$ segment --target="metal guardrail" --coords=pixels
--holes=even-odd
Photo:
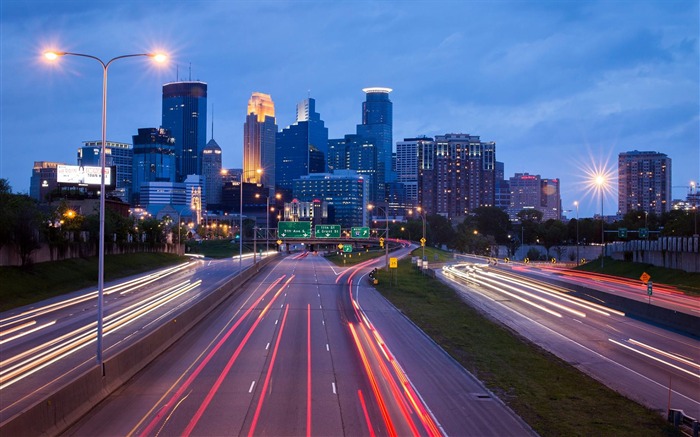
[[[687,427],[691,432],[693,437],[699,437],[700,431],[700,424],[697,419],[691,417],[684,414],[683,410],[670,409],[668,413],[668,422],[672,424],[676,428],[683,427]]]

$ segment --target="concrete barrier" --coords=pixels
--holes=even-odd
[[[0,435],[13,437],[47,435],[57,435],[73,424],[157,357],[250,279],[258,273],[261,268],[278,258],[273,256],[265,258],[257,264],[257,267],[248,269],[179,314],[173,315],[170,319],[126,349],[105,360],[104,365],[104,377],[99,367],[90,369],[52,393],[47,393],[44,398],[22,412],[0,424]]]

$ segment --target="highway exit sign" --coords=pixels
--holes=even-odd
[[[351,230],[351,237],[354,238],[369,238],[370,236],[370,228],[368,227],[352,227]]]
[[[315,225],[315,238],[340,238],[341,230],[341,225],[329,225],[326,224],[322,225]]]
[[[288,221],[282,221],[278,223],[278,236],[282,238],[311,238],[311,222],[307,221],[296,222]]]

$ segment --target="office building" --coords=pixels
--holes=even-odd
[[[542,220],[545,221],[550,219],[559,220],[563,219],[562,218],[560,188],[560,180],[557,178],[541,178],[541,198],[540,209],[543,214]]]
[[[137,135],[132,136],[133,146],[131,197],[132,206],[145,205],[141,200],[142,185],[149,182],[176,182],[176,167],[175,140],[170,134],[169,129],[162,128],[139,128]]]
[[[207,144],[203,151],[202,160],[202,175],[204,178],[204,194],[207,200],[207,205],[213,206],[221,204],[221,196],[223,184],[222,165],[222,152],[220,146],[213,138]]]
[[[505,180],[505,170],[503,162],[496,162],[495,171],[495,206],[506,212],[509,210],[511,197],[509,180]]]
[[[318,173],[306,175],[294,181],[293,196],[300,201],[312,202],[316,199],[327,202],[328,206],[333,208],[335,219],[334,223],[346,228],[354,226],[366,226],[367,222],[368,188],[363,176],[352,170],[337,170],[332,173]]]
[[[59,187],[57,180],[57,169],[59,165],[67,165],[63,163],[44,161],[35,161],[34,164],[30,181],[30,197],[40,202],[50,201],[49,196],[53,191],[58,189]]]
[[[142,184],[140,194],[140,203],[145,209],[153,205],[177,205],[184,206],[188,205],[187,200],[187,190],[185,184],[181,182],[150,181]]]
[[[325,156],[328,150],[328,131],[315,108],[315,99],[308,98],[297,104],[296,121],[276,134],[275,168],[274,166],[276,189],[290,192],[293,188],[293,180],[310,173],[326,173]]]
[[[363,88],[366,95],[366,99],[362,106],[362,124],[357,125],[356,133],[359,138],[357,144],[371,144],[375,149],[375,154],[373,168],[376,176],[370,182],[371,186],[370,191],[371,200],[376,203],[386,201],[385,183],[396,180],[392,171],[393,131],[393,106],[389,98],[390,88],[377,87]],[[349,169],[356,169],[350,164]]]
[[[624,216],[627,212],[635,210],[659,215],[670,210],[672,197],[671,172],[671,159],[665,154],[656,152],[637,150],[620,153],[618,159],[618,213]]]
[[[106,167],[115,167],[116,173],[114,181],[115,185],[115,189],[108,193],[109,196],[118,198],[124,202],[129,203],[131,199],[132,179],[133,150],[131,144],[108,141],[105,149]],[[78,149],[77,162],[77,166],[88,166],[101,167],[101,141],[84,141],[82,147]]]
[[[249,100],[246,120],[244,124],[244,138],[243,147],[244,151],[243,162],[243,178],[246,183],[261,183],[270,190],[275,188],[275,149],[277,129],[274,104],[269,94],[254,92]],[[262,175],[258,174],[257,170],[262,170]]]
[[[439,214],[451,219],[466,216],[479,207],[486,207],[495,205],[495,158],[496,146],[494,142],[482,142],[479,136],[464,134],[446,134],[435,137],[435,151],[430,170],[423,170],[420,182],[421,197],[420,202],[429,214]]]
[[[199,81],[180,81],[163,85],[162,116],[162,126],[170,131],[170,135],[174,138],[176,162],[176,182],[183,182],[188,174],[201,174],[201,156],[206,143],[207,97],[207,84]]]

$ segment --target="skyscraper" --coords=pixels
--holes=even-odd
[[[163,85],[162,120],[162,127],[168,129],[175,141],[176,171],[176,178],[178,182],[183,182],[188,174],[201,174],[201,155],[206,143],[207,95],[207,84],[199,81],[180,81]]]
[[[316,199],[327,202],[334,210],[335,223],[344,227],[363,226],[367,225],[367,211],[366,213],[368,191],[363,177],[353,170],[337,170],[332,173],[315,173],[303,176],[294,181],[293,196],[299,200],[311,202]]]
[[[446,134],[435,137],[435,152],[431,170],[423,170],[420,183],[421,189],[421,204],[431,214],[440,214],[451,218],[462,217],[472,212],[476,208],[484,206],[495,206],[495,152],[496,146],[494,142],[482,142],[479,136],[464,134]]]
[[[293,188],[293,181],[310,173],[322,173],[326,171],[325,158],[328,151],[328,130],[321,119],[320,114],[315,111],[315,99],[307,98],[297,105],[296,122],[278,132],[276,137],[275,168],[276,189],[291,192]]]
[[[254,92],[249,100],[246,120],[244,124],[244,135],[243,178],[245,182],[256,183],[261,183],[270,190],[275,188],[275,149],[277,129],[274,104],[269,94]],[[263,172],[261,177],[257,172],[260,168]]]
[[[434,154],[434,139],[426,137],[418,137],[416,138],[407,138],[400,142],[397,142],[396,149],[396,170],[397,182],[403,183],[406,191],[406,201],[414,206],[419,206],[419,189],[418,184],[419,176],[422,170],[432,168],[432,158]]]
[[[618,202],[619,214],[623,215],[632,210],[642,211],[659,215],[671,209],[672,190],[671,179],[671,159],[666,154],[655,152],[637,150],[620,153],[618,159]]]
[[[392,170],[393,122],[393,108],[392,103],[389,99],[390,88],[377,87],[363,88],[366,95],[366,100],[362,106],[362,124],[357,125],[357,134],[364,142],[373,144],[376,149],[376,180],[371,184],[375,186],[370,189],[373,202],[385,202],[385,184],[395,180]]]
[[[132,136],[133,146],[133,153],[131,203],[135,205],[146,205],[143,194],[144,185],[150,182],[176,182],[176,160],[174,139],[170,134],[169,129],[162,128],[139,128],[137,135]]]
[[[106,161],[105,166],[116,168],[115,188],[109,195],[116,197],[127,203],[131,201],[132,179],[133,150],[131,144],[107,141],[105,152]],[[100,158],[101,154],[101,141],[84,141],[82,146],[78,151],[77,165],[81,166],[101,166]]]
[[[64,163],[44,161],[35,161],[34,164],[30,181],[30,197],[31,197],[41,202],[47,201],[50,193],[54,190],[58,188],[57,175],[57,169],[59,165],[65,165]]]
[[[220,147],[213,138],[207,144],[203,151],[202,162],[202,171],[204,179],[204,194],[208,205],[219,205],[221,202],[221,196],[223,184],[222,173],[222,152]]]

